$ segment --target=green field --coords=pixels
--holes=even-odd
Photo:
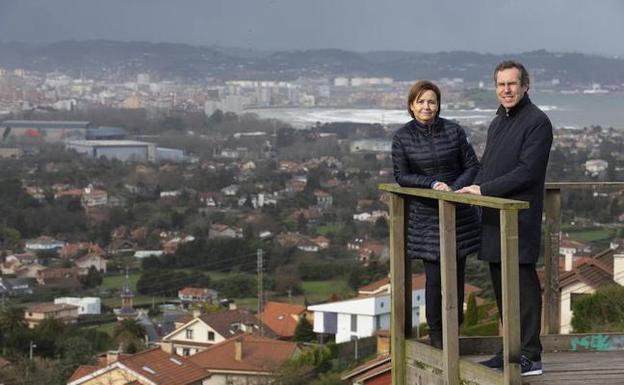
[[[110,322],[112,323],[107,323],[98,325],[90,326],[89,326],[85,328],[91,329],[95,329],[101,332],[104,332],[111,336],[114,328],[117,324],[117,322]]]
[[[302,286],[305,296],[309,302],[316,302],[329,299],[332,294],[336,294],[343,298],[355,295],[354,291],[350,288],[346,280],[330,280],[328,281],[311,281],[303,282]]]
[[[570,239],[586,243],[607,240],[615,237],[616,233],[615,229],[585,229],[587,230],[575,231],[570,231],[568,230],[567,234]]]
[[[102,283],[101,288],[105,289],[116,290],[120,290],[122,286],[125,279],[125,274],[123,275],[105,276]],[[128,275],[130,284],[132,290],[136,292],[136,284],[140,276],[140,273],[132,273]]]

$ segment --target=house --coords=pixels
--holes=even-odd
[[[261,324],[259,320],[254,315],[247,311],[236,309],[212,313],[200,314],[196,313],[193,318],[180,321],[181,325],[172,332],[162,338],[161,346],[163,350],[183,356],[193,355],[213,345],[245,333],[259,333]],[[262,325],[264,334],[268,336],[275,337],[271,329]]]
[[[106,273],[107,269],[107,260],[103,257],[99,255],[95,254],[87,254],[77,259],[75,262],[76,267],[87,270],[88,271],[90,267],[94,267],[98,272]]]
[[[572,333],[572,327],[571,323],[573,315],[573,306],[579,299],[592,294],[599,288],[604,286],[616,284],[624,285],[624,253],[611,249],[607,249],[589,258],[585,258],[569,270],[560,272],[559,291],[560,289],[560,334]],[[564,263],[566,269],[569,263]]]
[[[28,327],[32,329],[39,325],[43,320],[52,318],[61,320],[65,323],[76,323],[78,316],[78,306],[64,304],[42,303],[40,304],[33,304],[26,307],[24,311],[24,319],[28,326]]]
[[[221,193],[226,196],[235,196],[237,195],[240,188],[240,186],[234,184],[221,189]]]
[[[65,304],[72,305],[78,307],[78,315],[90,314],[93,315],[101,314],[101,301],[99,297],[85,297],[81,298],[75,297],[62,297],[53,299],[55,304]]]
[[[246,334],[220,343],[192,356],[188,360],[210,372],[211,376],[205,385],[240,384],[264,384],[271,383],[272,376],[286,362],[296,356],[299,352],[298,345],[292,342],[281,341],[259,336]]]
[[[322,235],[320,235],[315,238],[314,237],[314,241],[319,248],[324,249],[328,248],[330,243],[330,240],[326,237]]]
[[[84,207],[89,207],[106,206],[108,203],[108,195],[107,191],[94,189],[90,184],[89,187],[85,188],[81,197],[81,202]]]
[[[314,311],[314,333],[334,334],[336,343],[346,342],[352,339],[372,336],[377,331],[390,328],[390,281],[388,277],[360,288],[358,298],[309,306],[307,310]],[[425,313],[425,274],[412,274],[412,326],[416,326],[423,322],[419,316]],[[466,284],[465,289],[466,299],[470,293],[481,291],[477,287]]]
[[[25,250],[34,252],[43,251],[52,252],[61,249],[65,244],[65,242],[57,240],[51,237],[47,236],[41,236],[35,239],[25,240]]]
[[[216,303],[218,299],[218,292],[212,289],[202,288],[186,287],[178,291],[178,297],[183,303],[204,302],[212,303]]]
[[[566,271],[571,270],[574,263],[574,258],[587,255],[590,251],[590,247],[583,243],[573,240],[564,237],[560,242],[559,251],[560,255],[564,256],[565,263],[565,267]]]
[[[305,306],[287,303],[273,302],[267,302],[259,318],[266,325],[281,339],[290,339],[294,338],[295,330],[301,318],[304,317],[311,321],[313,316],[312,314],[308,312]]]
[[[0,277],[0,295],[7,296],[14,296],[33,295],[33,288],[36,284],[34,279],[22,278],[12,278]]]
[[[316,202],[317,206],[323,209],[329,209],[333,204],[333,199],[332,195],[322,190],[316,190],[315,189],[314,194],[316,198]]]
[[[209,239],[222,238],[243,238],[243,230],[239,227],[230,226],[223,224],[212,224],[209,230]]]
[[[133,355],[118,355],[109,353],[106,361],[96,365],[85,365],[78,367],[69,379],[66,385],[89,385],[112,384],[139,385],[207,385],[210,374],[204,369],[184,358],[166,353],[158,348],[152,348]]]
[[[101,256],[105,254],[104,250],[98,245],[94,243],[81,242],[79,243],[71,243],[65,244],[59,252],[59,257],[67,259],[73,259],[81,255],[88,255],[88,254]]]
[[[38,271],[36,278],[39,284],[51,287],[66,288],[78,288],[81,284],[80,279],[87,274],[86,270],[78,268],[50,268]]]
[[[39,274],[47,269],[46,267],[37,263],[34,263],[29,265],[23,266],[15,270],[15,275],[19,278],[38,278]]]
[[[27,265],[35,263],[39,263],[38,257],[33,253],[21,253],[19,254],[13,254],[9,255],[5,258],[5,262],[14,262],[18,263],[19,266]]]
[[[373,336],[376,331],[390,328],[390,319],[391,303],[389,294],[380,294],[380,295],[364,297],[309,306],[308,310],[314,312],[313,332],[321,334],[330,334],[335,335],[335,343],[341,343],[356,339]],[[420,325],[420,307],[424,305],[424,288],[412,291],[412,326]]]

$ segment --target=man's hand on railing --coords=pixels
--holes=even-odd
[[[471,185],[462,188],[456,191],[456,193],[465,194],[481,195],[481,190],[479,185]]]

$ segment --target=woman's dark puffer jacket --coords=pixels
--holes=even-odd
[[[462,127],[451,121],[439,117],[432,125],[426,126],[414,119],[399,129],[393,137],[392,146],[393,172],[396,182],[403,187],[431,188],[434,181],[445,182],[453,191],[471,184],[479,169],[479,163]],[[408,205],[409,212],[406,235],[407,253],[408,258],[418,258],[430,261],[440,261],[438,201],[426,198],[410,198]],[[456,236],[458,258],[478,251],[480,239],[480,227],[476,208],[465,205],[456,205]]]

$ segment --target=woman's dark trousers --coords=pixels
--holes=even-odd
[[[424,261],[424,265],[426,278],[425,297],[427,323],[429,328],[429,336],[431,345],[437,348],[442,348],[442,307],[440,262]],[[457,275],[458,321],[460,325],[463,321],[463,312],[464,292],[465,272],[466,258],[461,258],[457,260]]]

